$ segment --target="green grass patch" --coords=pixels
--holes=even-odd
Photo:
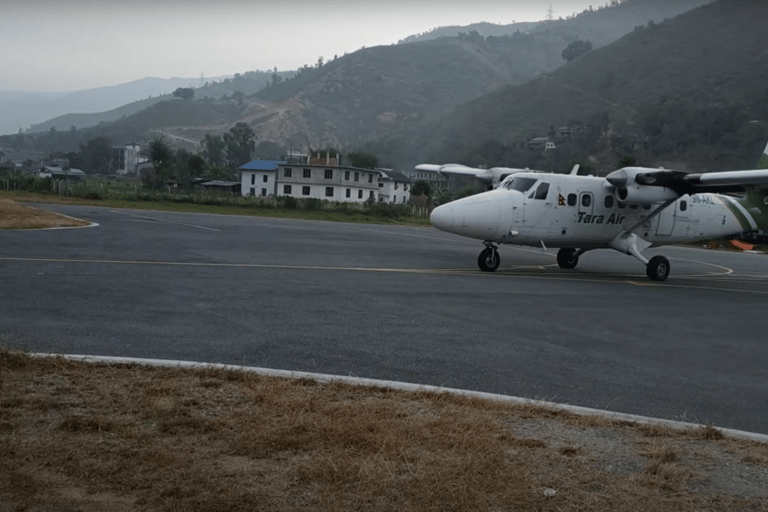
[[[314,203],[308,204],[306,210],[299,204],[289,204],[283,205],[281,201],[261,201],[247,197],[204,196],[199,194],[181,195],[176,196],[154,192],[140,192],[131,197],[120,198],[110,197],[107,192],[96,196],[88,192],[78,196],[64,196],[28,191],[0,191],[0,197],[11,199],[21,202],[31,202],[55,204],[65,204],[146,210],[252,216],[338,222],[368,223],[406,225],[430,225],[428,218],[407,214],[407,207],[400,205],[375,204],[368,208],[360,209],[353,205],[325,203],[319,206]]]

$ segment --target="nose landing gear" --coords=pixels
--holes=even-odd
[[[498,253],[497,247],[490,242],[485,242],[486,247],[480,254],[478,258],[478,267],[484,272],[493,272],[500,266],[500,257]]]

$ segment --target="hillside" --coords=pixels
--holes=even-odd
[[[417,140],[423,140],[422,127],[448,114],[458,106],[511,84],[519,84],[562,66],[561,52],[565,46],[579,37],[601,41],[612,31],[619,37],[616,19],[621,18],[621,26],[633,27],[647,23],[651,7],[667,4],[667,14],[701,3],[706,0],[681,0],[675,3],[658,0],[628,0],[614,6],[583,13],[571,19],[544,23],[536,32],[486,37],[470,30],[455,38],[445,37],[427,41],[363,49],[315,67],[304,67],[291,79],[270,75],[269,87],[244,89],[234,82],[244,80],[248,74],[233,78],[228,91],[240,90],[246,95],[235,100],[222,100],[217,93],[208,94],[198,88],[193,104],[202,101],[204,105],[158,107],[165,113],[161,116],[155,115],[159,110],[143,111],[75,135],[56,134],[56,147],[62,148],[75,139],[107,135],[117,143],[146,139],[158,131],[198,141],[206,133],[221,133],[241,120],[254,128],[258,141],[294,147],[317,147],[332,146],[343,149],[363,148],[372,141],[416,128]],[[425,154],[390,145],[393,164],[411,166]],[[26,144],[41,149],[46,143],[44,136]],[[221,107],[217,116],[211,111]]]
[[[430,159],[436,161],[469,161],[481,145],[494,141],[498,144],[515,145],[537,135],[546,135],[550,124],[560,126],[576,120],[583,124],[594,118],[605,118],[612,130],[649,137],[661,159],[691,162],[706,169],[724,165],[745,166],[760,153],[758,146],[766,131],[765,124],[751,121],[768,119],[766,84],[768,80],[768,36],[761,22],[768,13],[768,3],[757,0],[721,0],[684,14],[672,20],[637,30],[608,46],[592,51],[555,71],[519,86],[509,86],[462,106],[450,114],[405,133],[388,143],[399,147],[399,156],[391,155],[391,159],[404,164],[414,159]],[[616,158],[595,161],[596,167],[614,165]],[[717,145],[724,145],[716,155],[710,150]],[[524,165],[507,161],[505,165]],[[505,162],[487,162],[493,166]]]
[[[430,40],[445,37],[456,37],[462,32],[467,33],[474,30],[483,36],[500,36],[518,31],[534,34],[540,33],[553,37],[562,37],[568,42],[578,39],[589,39],[597,47],[607,44],[629,32],[636,26],[646,24],[650,21],[659,22],[708,3],[713,0],[624,0],[613,5],[609,1],[605,7],[597,6],[579,13],[553,11],[553,20],[545,20],[548,3],[541,3],[542,22],[523,22],[506,25],[498,25],[490,23],[477,23],[462,27],[458,26],[440,27],[425,33],[404,38],[400,43],[407,43]]]
[[[85,128],[95,126],[101,123],[105,123],[114,121],[141,111],[157,103],[168,100],[172,97],[168,93],[154,98],[148,98],[123,105],[115,109],[102,112],[88,113],[69,113],[31,126],[24,133],[34,133],[47,132],[52,129],[60,131]]]
[[[206,81],[202,87],[192,87],[194,79],[145,79],[134,84],[130,89],[136,95],[141,90],[153,90],[146,87],[164,85],[167,93],[126,104],[112,110],[89,113],[69,113],[31,126],[25,133],[47,132],[52,128],[58,131],[70,130],[73,126],[77,129],[92,127],[104,123],[112,122],[137,113],[160,102],[173,99],[172,92],[177,88],[169,89],[170,84],[180,83],[179,87],[190,87],[194,88],[196,99],[218,99],[229,96],[238,91],[244,94],[252,94],[262,89],[273,81],[273,75],[281,79],[290,78],[296,73],[292,71],[283,72],[254,71],[241,74],[237,73],[234,77],[226,77],[211,81]],[[89,105],[91,109],[100,104],[100,100],[106,93],[100,89],[75,93],[79,100],[71,105]]]
[[[510,38],[505,44],[490,45],[480,41],[451,38],[407,45],[382,46],[359,51],[331,62],[320,68],[306,70],[281,87],[260,92],[258,98],[277,103],[293,102],[298,104],[300,114],[308,132],[302,135],[313,145],[334,144],[353,146],[423,119],[445,114],[460,104],[511,83],[520,83],[560,65],[560,57],[553,58],[554,50],[559,51],[559,44],[533,40],[522,36]]]
[[[115,110],[134,102],[170,93],[178,87],[186,87],[197,82],[195,78],[177,78],[165,79],[149,77],[123,84],[71,92],[48,93],[24,91],[0,91],[0,134],[17,133],[19,129],[26,130],[33,125],[70,113],[97,113]],[[70,122],[69,124],[47,124],[45,127],[34,131],[44,131],[55,125],[57,130],[69,129],[73,123],[80,129],[80,124]],[[115,120],[114,119],[100,119],[94,123]]]

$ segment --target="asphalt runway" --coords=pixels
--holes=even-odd
[[[483,391],[675,420],[690,421],[768,434],[768,256],[682,247],[655,248],[646,254],[663,254],[671,260],[672,274],[665,284],[648,281],[644,267],[632,257],[609,251],[588,252],[572,272],[558,269],[553,254],[530,248],[501,247],[502,266],[495,274],[480,273],[475,262],[483,244],[426,228],[286,220],[250,217],[120,210],[82,206],[37,206],[98,222],[94,228],[36,231],[0,231],[0,345],[34,351],[199,361],[364,377]]]

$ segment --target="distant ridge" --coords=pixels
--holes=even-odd
[[[26,131],[33,125],[70,113],[95,113],[117,109],[125,105],[149,98],[171,93],[177,88],[197,85],[199,78],[173,78],[167,79],[149,77],[122,84],[70,92],[49,92],[0,91],[0,129],[0,134],[18,133],[19,129]],[[69,129],[71,125],[55,125],[58,130]],[[52,124],[47,124],[44,129],[49,129]],[[83,127],[76,124],[77,129]]]
[[[554,71],[523,84],[506,87],[463,105],[450,114],[415,127],[387,143],[399,149],[399,162],[416,158],[463,163],[482,145],[494,141],[500,144],[521,143],[534,136],[547,134],[549,125],[562,126],[574,118],[583,122],[600,115],[626,132],[650,137],[655,146],[666,147],[668,140],[683,141],[659,154],[696,165],[703,170],[720,168],[724,165],[749,168],[764,145],[768,113],[768,51],[768,35],[763,26],[768,13],[768,3],[761,0],[719,0],[662,23],[650,24],[629,34],[612,44],[593,51]]]
[[[115,87],[128,90],[128,94],[145,94],[149,91],[161,90],[166,91],[161,95],[152,94],[147,98],[125,104],[106,110],[97,109],[80,113],[75,110],[31,126],[26,132],[31,133],[45,132],[53,129],[61,131],[86,128],[119,120],[158,103],[172,98],[171,93],[178,87],[195,89],[196,98],[220,99],[237,91],[247,94],[252,94],[266,86],[274,74],[282,79],[291,77],[296,73],[292,71],[275,72],[271,71],[250,71],[242,74],[238,73],[233,76],[218,77],[205,79],[203,86],[199,87],[200,79],[167,79],[148,78],[119,86],[89,90],[71,93],[63,98],[79,97],[82,104],[97,105],[109,103],[99,99],[110,94]]]

